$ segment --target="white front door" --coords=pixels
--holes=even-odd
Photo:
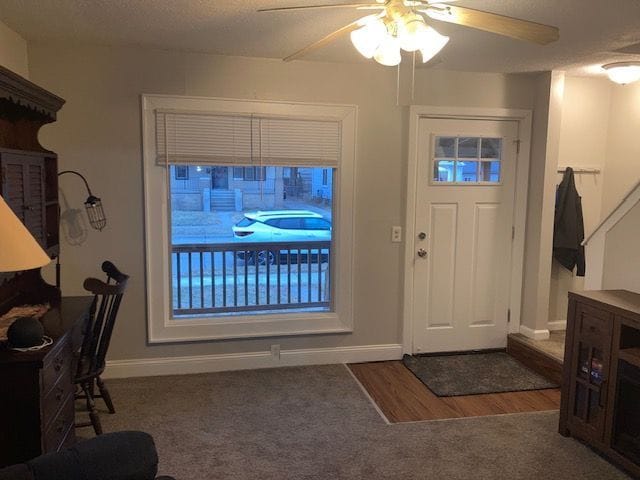
[[[418,124],[418,171],[415,228],[413,347],[414,353],[500,348],[506,345],[512,248],[512,237],[517,149],[518,124],[514,121],[421,118]]]

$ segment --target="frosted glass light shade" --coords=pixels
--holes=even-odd
[[[397,66],[401,61],[400,46],[397,38],[388,34],[375,52],[374,57],[375,61],[386,66]]]
[[[398,38],[401,48],[406,51],[411,52],[418,50],[423,43],[422,37],[428,28],[424,22],[422,17],[414,14],[414,15],[404,17],[402,21],[398,22]]]
[[[0,272],[10,272],[26,270],[38,268],[50,263],[51,260],[24,225],[16,216],[0,195]]]
[[[366,22],[363,27],[360,28],[351,32],[350,36],[352,43],[359,53],[366,58],[372,58],[380,45],[384,40],[387,34],[387,29],[383,22],[379,19],[373,19]]]
[[[619,84],[628,84],[640,80],[640,62],[618,62],[605,65],[602,68],[606,70],[609,78],[612,81]]]
[[[419,49],[422,57],[422,62],[425,63],[431,59],[442,50],[442,48],[449,42],[449,37],[441,35],[434,28],[427,26],[420,36],[421,44]]]

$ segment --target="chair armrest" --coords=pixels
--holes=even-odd
[[[93,480],[154,480],[157,470],[158,458],[152,437],[145,432],[126,431],[105,434],[79,443],[69,449],[41,456],[28,462],[36,480],[51,480],[55,479],[76,480],[89,478]]]

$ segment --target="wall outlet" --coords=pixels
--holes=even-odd
[[[271,354],[274,359],[280,359],[280,345],[278,344],[273,344],[275,345],[271,345]]]
[[[398,243],[402,242],[402,227],[400,226],[393,226],[391,232],[391,241],[394,243]]]

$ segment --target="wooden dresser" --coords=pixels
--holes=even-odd
[[[35,352],[21,352],[10,350],[4,344],[0,349],[0,467],[25,461],[43,453],[56,451],[75,442],[74,424],[75,420],[74,395],[76,389],[72,379],[75,373],[73,353],[80,345],[82,327],[89,314],[93,297],[62,297],[59,305],[48,312],[42,319],[46,334],[55,341],[50,347]]]
[[[621,290],[569,293],[569,303],[565,350],[559,432],[564,436],[571,435],[587,443],[630,472],[640,478],[640,294]]]

